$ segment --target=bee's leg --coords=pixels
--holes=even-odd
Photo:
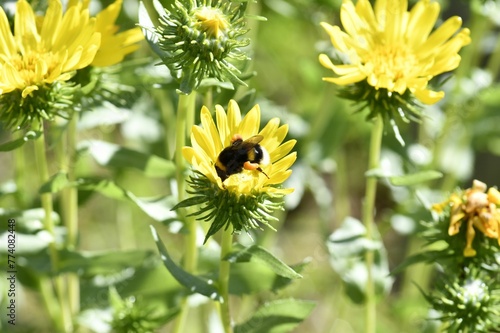
[[[241,134],[234,134],[232,138],[231,139],[231,143],[234,143],[236,141],[243,140]]]
[[[246,170],[256,170],[262,173],[268,178],[270,177],[262,170],[262,169],[258,163],[254,163],[247,161],[246,161],[243,166]]]
[[[256,170],[260,169],[260,165],[258,163],[254,163],[247,161],[246,161],[243,166],[246,170]]]

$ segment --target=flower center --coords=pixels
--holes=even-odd
[[[56,61],[55,60],[52,53],[40,52],[35,52],[31,51],[24,55],[18,54],[9,60],[13,66],[17,71],[19,75],[27,85],[38,84],[54,69]]]
[[[415,55],[407,48],[402,45],[377,45],[374,49],[368,56],[367,63],[371,64],[373,73],[378,77],[386,77],[394,82],[401,78],[408,76],[408,74],[417,63]]]
[[[198,23],[201,29],[207,33],[211,37],[218,38],[220,34],[224,33],[224,31],[229,27],[229,23],[224,14],[219,9],[215,8],[205,7],[205,6],[197,9],[194,16],[198,19]]]

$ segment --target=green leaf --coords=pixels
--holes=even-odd
[[[124,167],[137,169],[143,172],[147,177],[172,177],[175,173],[176,168],[173,162],[157,156],[156,155],[148,154],[103,141],[97,140],[89,140],[81,144],[82,148],[86,148],[97,163],[105,167],[122,168]]]
[[[45,214],[44,210],[41,208],[36,208],[24,210],[20,210],[6,209],[0,208],[0,218],[2,221],[6,221],[9,219],[15,219],[15,224],[16,232],[21,232],[29,234],[34,234],[42,230],[44,230],[43,221]],[[60,225],[60,217],[56,212],[52,212],[52,220],[55,225]],[[8,223],[0,223],[0,232],[8,229]]]
[[[315,306],[315,302],[290,299],[285,299],[264,304],[252,317],[244,323],[235,326],[234,333],[260,333],[264,332],[269,333],[282,333],[289,332],[295,328],[306,318],[307,318]]]
[[[348,295],[354,303],[361,303],[365,301],[366,288],[368,276],[368,272],[365,261],[365,255],[368,250],[374,252],[374,260],[371,269],[371,274],[375,284],[375,291],[377,295],[382,295],[388,293],[392,285],[393,280],[389,275],[389,267],[386,251],[376,229],[374,231],[374,235],[373,239],[366,239],[366,227],[358,220],[349,216],[336,231],[331,234],[327,242],[327,247],[330,254],[330,262],[333,268],[339,275],[343,281]]]
[[[388,177],[392,185],[397,186],[409,186],[414,185],[432,180],[441,178],[444,175],[440,172],[432,170],[428,170],[419,172],[400,176],[394,176]]]
[[[69,185],[68,177],[66,172],[59,172],[55,174],[49,179],[49,181],[42,185],[39,192],[42,193],[56,193],[60,191]]]
[[[161,258],[165,266],[175,279],[189,290],[200,294],[220,302],[222,301],[222,297],[219,293],[217,288],[213,285],[213,281],[211,280],[206,281],[197,276],[191,274],[185,271],[177,265],[174,262],[167,251],[166,247],[161,240],[155,228],[151,225],[151,231],[161,256]]]
[[[248,262],[253,258],[264,263],[272,269],[272,271],[278,275],[291,279],[297,279],[303,277],[295,271],[289,266],[276,257],[265,249],[257,245],[253,245],[240,251],[230,253],[229,255],[224,258],[226,260],[232,263],[237,262]]]
[[[84,190],[96,191],[112,199],[130,201],[136,204],[140,208],[149,216],[155,220],[161,222],[171,221],[176,219],[177,215],[172,209],[176,200],[173,196],[164,196],[153,198],[141,198],[137,197],[132,193],[119,186],[111,180],[93,179],[80,179],[75,183],[79,189]]]
[[[79,130],[86,130],[94,128],[101,126],[109,126],[121,123],[129,119],[132,112],[128,109],[123,108],[119,108],[114,105],[110,103],[106,103],[105,105],[98,107],[93,108],[92,112],[85,112],[81,114],[78,124]]]
[[[39,131],[30,131],[26,133],[24,137],[12,140],[5,143],[0,144],[0,151],[10,151],[20,147],[30,140],[34,140],[38,138],[43,133]]]
[[[79,272],[80,275],[93,276],[101,274],[108,274],[121,271],[129,267],[138,266],[148,260],[152,260],[154,256],[154,252],[147,250],[141,250],[119,251],[113,250],[98,252],[75,251],[61,250],[59,257],[59,267],[61,272]]]

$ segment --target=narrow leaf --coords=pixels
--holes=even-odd
[[[389,267],[386,251],[376,228],[373,231],[373,238],[369,240],[366,236],[366,227],[358,220],[351,217],[347,217],[339,228],[338,228],[330,236],[327,242],[327,247],[330,254],[330,263],[333,269],[337,272],[344,282],[346,292],[353,302],[357,303],[361,303],[365,301],[366,289],[366,282],[368,278],[368,270],[364,259],[367,251],[372,251],[374,258],[371,268],[371,276],[375,285],[375,291],[377,295],[382,295],[388,293],[391,287],[393,280],[389,275]]]
[[[60,191],[69,185],[68,177],[66,172],[59,172],[55,174],[49,179],[49,181],[42,185],[39,192],[42,193],[56,193]]]
[[[131,201],[144,211],[149,216],[155,220],[161,222],[165,222],[174,220],[178,217],[172,209],[176,200],[171,196],[162,196],[154,198],[143,198],[137,197],[132,193],[119,186],[111,180],[93,179],[79,179],[75,185],[80,189],[85,190],[96,191],[110,198],[120,200]]]
[[[269,252],[265,249],[257,245],[253,245],[247,248],[246,248],[241,251],[231,253],[224,259],[230,262],[248,262],[252,257],[264,263],[271,268],[273,272],[279,275],[287,278],[294,279],[302,278],[303,277],[289,266]]]
[[[290,299],[285,299],[264,304],[252,317],[244,323],[237,325],[234,330],[235,333],[260,333],[264,332],[269,333],[283,333],[292,331],[295,328],[309,315],[315,306],[315,302]]]
[[[407,186],[414,185],[432,180],[441,178],[443,175],[442,173],[434,170],[428,170],[419,172],[400,176],[394,176],[388,177],[392,185],[397,186]]]
[[[164,244],[161,240],[155,228],[151,225],[151,231],[161,256],[161,258],[165,266],[175,279],[181,284],[187,288],[192,292],[198,293],[217,301],[221,302],[223,300],[217,289],[213,284],[211,280],[206,281],[197,276],[191,274],[185,271],[177,265],[174,262],[170,256]]]
[[[38,138],[43,133],[39,131],[30,131],[26,133],[24,137],[16,139],[0,144],[0,151],[10,151],[20,147],[30,140],[34,140]]]

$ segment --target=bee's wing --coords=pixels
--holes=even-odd
[[[246,143],[254,145],[254,146],[262,141],[264,137],[261,135],[255,135],[251,137],[244,141],[242,142],[245,143]]]
[[[263,137],[262,135],[255,135],[240,143],[238,147],[239,149],[243,149],[247,151],[248,151],[254,148],[258,143],[262,141]]]

